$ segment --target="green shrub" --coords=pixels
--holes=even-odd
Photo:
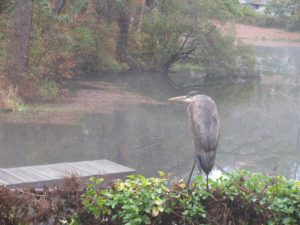
[[[45,79],[40,82],[39,88],[40,92],[44,97],[48,98],[52,98],[57,96],[58,94],[58,86],[56,82],[52,80],[49,80]]]
[[[281,176],[272,177],[270,176],[266,176],[260,173],[250,173],[252,172],[241,170],[243,171],[236,172],[231,175],[225,175],[216,181],[212,183],[213,188],[220,190],[224,197],[226,197],[232,200],[238,196],[242,198],[246,202],[258,203],[256,210],[259,211],[270,210],[271,215],[267,224],[299,224],[300,218],[300,182],[290,181]]]
[[[151,224],[151,218],[157,217],[164,212],[170,212],[167,202],[167,198],[169,190],[165,179],[153,178],[146,178],[142,176],[129,176],[125,183],[120,180],[116,181],[112,188],[98,192],[95,186],[102,182],[102,179],[90,179],[93,183],[88,185],[86,194],[83,197],[83,203],[88,211],[92,213],[97,217],[109,217],[112,221],[121,222],[124,224],[128,225]]]
[[[23,100],[20,95],[18,88],[12,86],[8,86],[6,89],[1,91],[1,94],[4,101],[7,106],[14,111],[16,111],[23,112],[28,110],[28,107]]]
[[[83,204],[86,210],[101,221],[107,221],[111,224],[139,225],[144,224],[218,224],[222,223],[227,224],[300,224],[300,182],[291,181],[279,176],[273,177],[241,170],[229,175],[224,175],[215,181],[209,181],[210,185],[210,192],[205,191],[206,184],[202,177],[197,177],[190,189],[187,189],[184,182],[180,181],[171,186],[168,185],[166,178],[146,178],[143,176],[129,176],[126,181],[117,180],[112,187],[105,189],[100,189],[99,186],[103,180],[102,178],[96,179],[91,177],[91,183],[87,186],[86,193],[82,196]]]
[[[299,224],[300,220],[300,182],[295,182],[287,180],[283,177],[276,177],[276,180],[273,185],[269,186],[266,192],[266,198],[268,203],[268,207],[272,210],[273,214],[272,220],[273,224]]]
[[[73,38],[76,43],[73,47],[75,51],[79,51],[79,52],[83,53],[88,50],[92,50],[95,48],[96,44],[96,38],[91,29],[87,27],[81,26],[79,27],[77,27],[72,30],[72,36]]]
[[[174,196],[171,195],[173,203],[174,204],[170,204],[176,207],[172,207],[173,210],[177,208],[181,209],[182,219],[183,224],[194,224],[195,221],[201,222],[205,222],[205,218],[207,217],[206,210],[203,203],[204,203],[206,199],[211,195],[206,190],[206,184],[204,180],[199,176],[196,180],[191,190],[188,190],[183,182],[179,183],[172,193],[176,195]]]

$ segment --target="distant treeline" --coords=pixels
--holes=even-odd
[[[285,29],[289,31],[300,31],[300,2],[297,0],[268,0],[267,4],[263,13],[257,13],[253,8],[249,7],[245,7],[240,11],[242,12],[238,21],[249,24],[258,26],[271,27]]]
[[[32,87],[27,82],[37,83],[67,79],[71,79],[77,76],[99,75],[127,70],[149,70],[162,71],[164,75],[176,63],[189,63],[196,64],[203,73],[211,75],[242,74],[253,69],[254,62],[247,48],[235,45],[234,32],[225,32],[222,25],[237,18],[241,8],[236,0],[109,0],[41,0],[37,1],[19,0],[0,0],[0,61],[1,85],[7,88],[8,84],[18,88],[18,92],[25,93]]]

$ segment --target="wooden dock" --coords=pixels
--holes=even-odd
[[[120,178],[132,174],[136,172],[135,170],[119,164],[104,159],[102,160],[85,161],[77,162],[72,162],[52,164],[32,166],[19,167],[13,168],[4,168],[0,169],[0,185],[4,185],[10,187],[22,188],[27,187],[41,188],[44,186],[48,186],[50,187],[58,184],[63,181],[65,177],[74,175],[78,176],[82,180],[87,181],[90,176],[103,177],[109,179]]]

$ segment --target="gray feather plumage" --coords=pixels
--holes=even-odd
[[[188,105],[188,113],[189,123],[191,130],[195,147],[196,156],[197,156],[198,163],[197,163],[199,170],[202,168],[207,175],[210,172],[214,164],[216,155],[216,150],[219,142],[220,124],[218,112],[215,102],[208,96],[204,95],[198,95],[194,97],[194,101]]]

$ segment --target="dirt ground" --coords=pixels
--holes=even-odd
[[[74,124],[85,114],[92,113],[109,114],[115,111],[122,111],[138,105],[146,104],[151,105],[157,105],[168,104],[164,102],[145,96],[139,94],[126,88],[119,87],[103,81],[71,81],[72,87],[68,86],[60,92],[62,92],[57,99],[49,100],[42,100],[40,99],[29,103],[30,108],[28,112],[4,113],[0,114],[0,120],[3,119],[7,122],[15,123],[48,124],[66,124],[70,125]]]
[[[300,46],[300,33],[294,32],[287,32],[283,30],[267,28],[257,27],[248,25],[240,24],[236,24],[235,27],[236,31],[236,35],[239,40],[244,43],[257,46]]]

